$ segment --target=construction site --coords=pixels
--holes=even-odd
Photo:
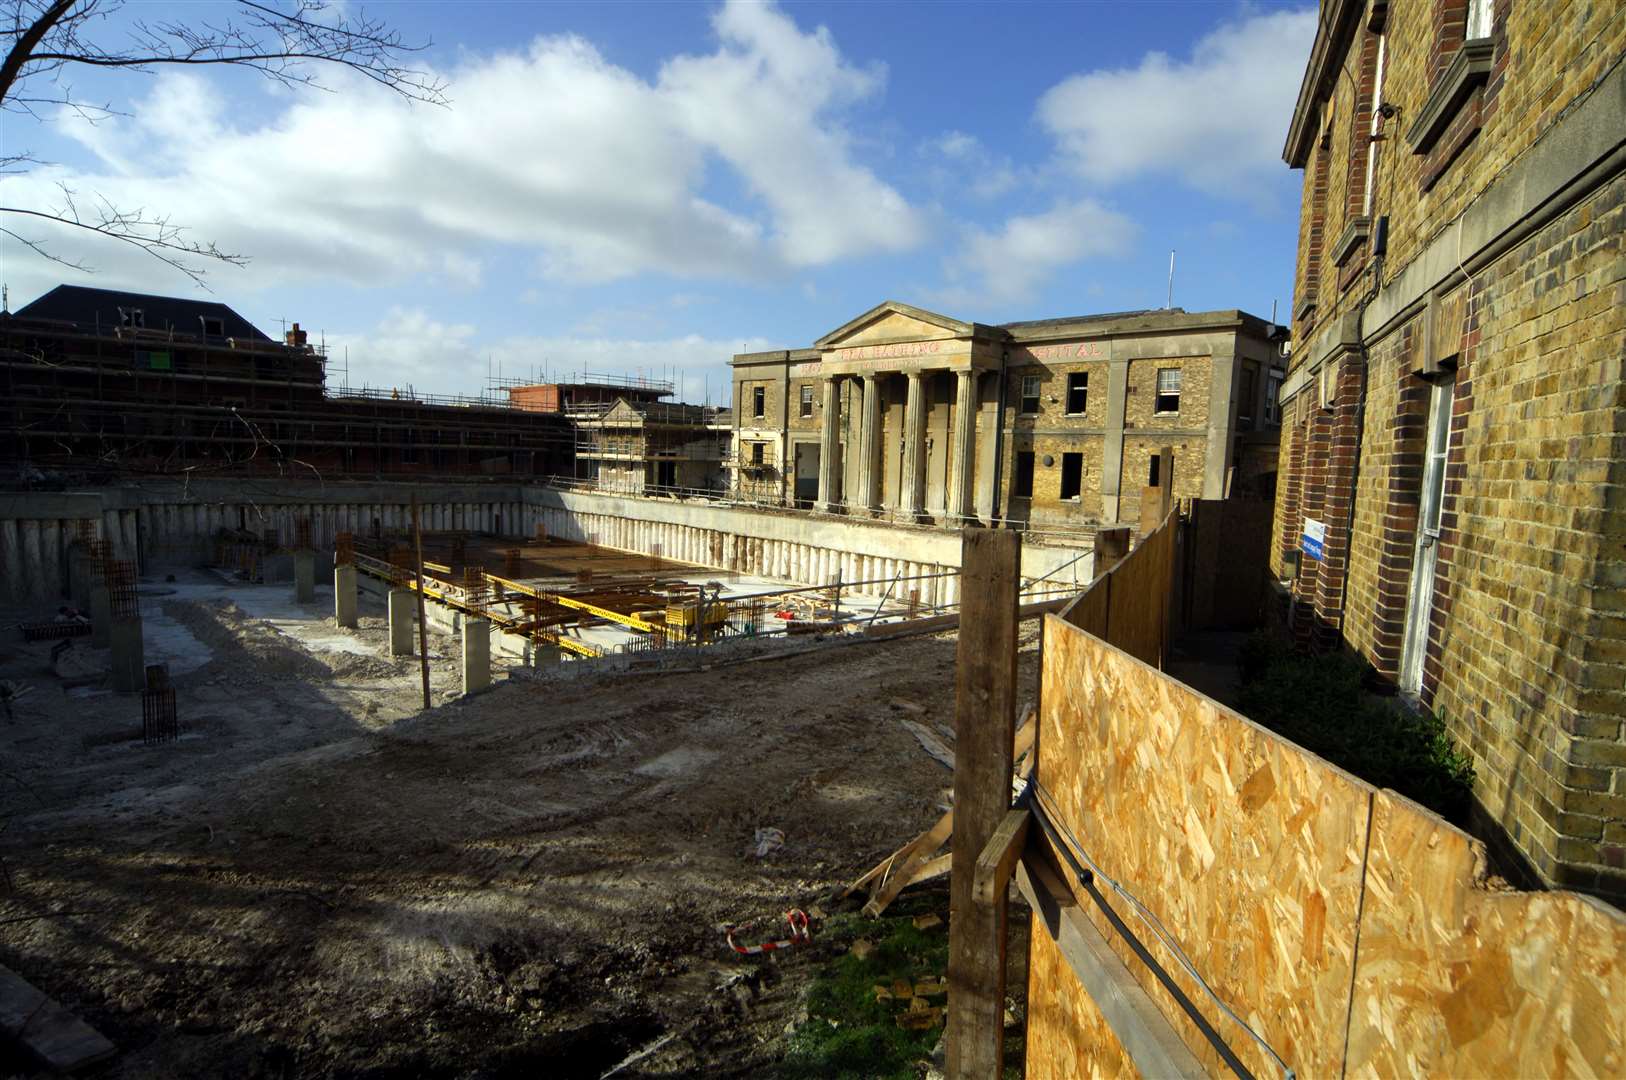
[[[719,926],[750,921],[764,937],[784,910],[817,906],[925,825],[949,800],[941,751],[952,709],[959,544],[955,534],[870,524],[800,525],[794,518],[581,491],[482,484],[318,484],[149,479],[115,488],[0,496],[0,565],[8,643],[0,663],[9,713],[0,797],[6,890],[5,961],[118,1050],[108,1075],[527,1075],[545,1061],[561,1076],[597,1076],[661,1039],[667,1043],[624,1075],[759,1074],[781,1058],[806,985],[765,983],[759,960],[733,951]],[[1078,544],[1032,545],[1024,599],[1030,617],[1059,606],[1090,574],[1091,550]],[[22,1040],[8,1068],[34,1061]]]

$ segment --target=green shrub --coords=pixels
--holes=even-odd
[[[1372,697],[1362,686],[1368,668],[1362,661],[1344,654],[1297,656],[1269,634],[1260,633],[1248,639],[1241,656],[1243,684],[1238,707],[1248,717],[1377,786],[1391,788],[1461,825],[1467,820],[1474,775],[1472,763],[1448,735],[1444,723],[1430,712],[1410,709],[1400,702]]]
[[[849,952],[830,961],[817,976],[807,998],[808,1021],[796,1029],[777,1075],[783,1080],[896,1078],[914,1080],[920,1076],[915,1064],[928,1058],[942,1031],[941,1026],[919,1031],[901,1029],[895,1021],[902,1002],[876,1000],[873,987],[901,979],[910,982],[943,975],[947,965],[947,929],[944,924],[926,932],[913,927],[911,910],[919,903],[896,903],[892,914],[877,920],[838,915],[826,924],[823,938],[850,941],[862,936],[874,942],[874,951],[862,959]]]

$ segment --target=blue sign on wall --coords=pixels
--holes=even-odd
[[[1301,550],[1308,557],[1319,561],[1324,558],[1324,546],[1326,530],[1326,526],[1324,522],[1306,518],[1301,539]]]

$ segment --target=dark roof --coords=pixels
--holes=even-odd
[[[149,330],[171,330],[187,334],[202,334],[202,317],[220,319],[226,337],[263,341],[272,340],[224,303],[67,285],[60,285],[15,312],[16,317],[56,320],[75,323],[82,327],[116,328],[121,325],[120,307],[142,309],[144,327]]]
[[[1185,313],[1183,308],[1163,308],[1159,309],[1144,309],[1098,314],[1004,323],[998,326],[1006,330],[1037,328],[1077,323],[1106,321],[1146,315],[1160,312]]]

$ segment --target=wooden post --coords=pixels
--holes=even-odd
[[[946,1037],[946,1074],[949,1080],[995,1080],[1002,1074],[1007,904],[1003,889],[991,903],[977,903],[974,893],[977,860],[1009,811],[1014,746],[1020,533],[1007,530],[966,529],[962,531],[961,616],[957,657],[956,738],[952,851],[949,980],[949,1019]]]
[[[416,550],[416,602],[419,631],[419,648],[424,709],[429,710],[431,706],[429,663],[427,653],[427,625],[425,612],[423,555],[418,502],[414,491],[411,500],[411,518]]]

